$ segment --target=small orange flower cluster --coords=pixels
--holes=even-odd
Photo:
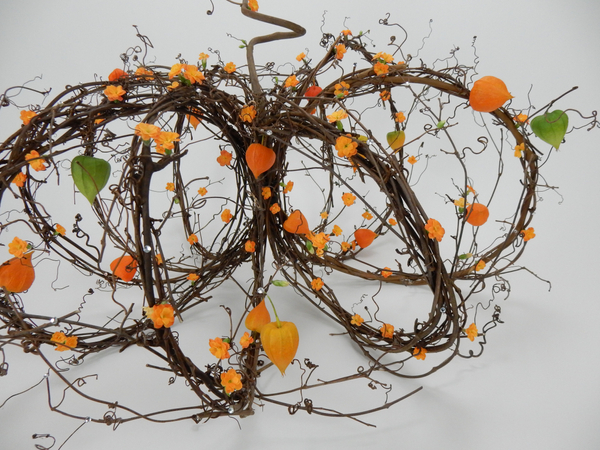
[[[231,163],[232,157],[232,153],[229,152],[225,150],[221,150],[220,154],[221,155],[217,157],[217,161],[222,167],[225,166],[229,166]]]
[[[292,181],[288,181],[285,186],[283,192],[285,194],[287,194],[291,192],[293,188],[294,184],[294,182]]]
[[[66,232],[66,229],[62,226],[60,224],[56,224],[55,227],[55,234],[63,236],[65,236]]]
[[[279,203],[275,203],[269,208],[272,214],[276,214],[282,210],[278,204]]]
[[[525,145],[524,142],[522,143],[517,145],[514,149],[515,150],[514,155],[515,157],[520,158],[522,157],[522,153],[525,149]]]
[[[221,215],[221,220],[225,223],[229,223],[233,217],[231,213],[230,209],[224,209]]]
[[[391,268],[387,267],[386,267],[381,271],[381,275],[385,278],[387,278],[392,275]]]
[[[250,344],[254,342],[254,340],[250,335],[248,332],[244,332],[244,334],[240,339],[240,344],[242,347],[243,348],[248,348]]]
[[[334,225],[333,229],[332,230],[332,234],[336,236],[340,236],[342,234],[342,230],[338,225]]]
[[[170,182],[168,182],[165,189],[168,191],[173,192],[175,191],[175,187],[174,183]]]
[[[250,123],[253,121],[257,114],[254,105],[251,105],[243,107],[239,115],[240,119],[244,122],[246,122]]]
[[[404,114],[402,113],[404,112],[399,112],[395,114],[395,121],[399,123],[401,123],[405,121],[406,119]]]
[[[356,199],[356,195],[355,197],[352,193],[345,193],[342,195],[342,199],[344,203],[346,206],[350,206],[353,205]]]
[[[475,268],[476,273],[477,272],[483,270],[486,266],[486,265],[485,261],[481,260],[477,263],[477,264]]]
[[[175,142],[180,141],[178,132],[162,131],[158,126],[143,122],[136,125],[134,133],[142,139],[147,144],[152,138],[156,144],[156,150],[158,153],[163,155],[171,153],[174,149]]]
[[[216,357],[221,360],[226,359],[230,357],[229,351],[230,347],[229,343],[224,341],[219,337],[213,339],[209,339],[210,352]]]
[[[179,63],[172,66],[170,71],[168,75],[170,80],[175,77],[179,77],[180,81],[185,83],[194,84],[196,83],[201,84],[205,80],[205,76],[203,74],[196,65],[180,64]]]
[[[12,183],[21,188],[24,187],[24,184],[27,178],[27,176],[25,173],[21,172],[20,172],[13,178]]]
[[[391,95],[389,91],[385,90],[380,93],[380,99],[381,97],[382,101],[386,101],[390,99],[391,97]]]
[[[220,376],[221,380],[221,384],[225,389],[226,394],[230,394],[235,391],[241,390],[243,386],[241,380],[241,375],[231,368],[227,372],[223,372]]]
[[[369,220],[373,219],[373,217],[371,213],[367,210],[362,214],[363,219]]]
[[[40,154],[36,150],[32,150],[27,154],[25,155],[25,159],[36,172],[43,171],[47,169],[44,158],[40,156]]]
[[[330,123],[333,123],[344,119],[348,117],[348,115],[345,110],[341,109],[343,110],[338,110],[329,115],[327,115],[327,118]]]
[[[199,275],[198,275],[194,273],[190,273],[186,278],[188,280],[193,284],[199,279]]]
[[[425,229],[428,233],[428,237],[431,239],[435,239],[440,243],[445,233],[444,229],[438,221],[434,219],[429,219],[426,225],[425,224]]]
[[[474,341],[475,337],[477,337],[478,333],[478,330],[474,322],[468,328],[464,330],[468,337],[470,341]]]
[[[103,92],[105,96],[106,96],[109,102],[118,101],[123,101],[123,96],[127,93],[120,84],[117,86],[111,85],[107,87],[106,87],[104,91]]]
[[[38,114],[33,111],[29,110],[24,110],[20,112],[20,118],[22,121],[24,125],[28,125],[33,117],[38,116],[36,115]]]
[[[415,348],[413,351],[413,357],[414,355],[416,359],[421,360],[425,360],[427,351],[425,348],[415,347]]]
[[[263,187],[261,192],[262,194],[263,199],[267,200],[268,199],[272,196],[272,193],[270,187]]]
[[[337,84],[333,87],[335,88],[334,95],[338,98],[342,98],[348,95],[349,93],[348,89],[350,88],[349,84],[343,81],[340,81],[342,82]]]
[[[306,55],[303,51],[302,53],[296,56],[296,60],[299,62],[303,60],[305,57],[306,59]]]
[[[330,236],[322,232],[317,234],[310,233],[307,237],[312,244],[316,251],[317,256],[322,257],[324,253],[326,246],[330,239]]]
[[[200,187],[198,190],[198,194],[202,196],[205,196],[207,193],[207,189],[204,187]]]
[[[380,331],[383,337],[389,339],[393,338],[394,329],[393,325],[386,323],[384,323],[382,327],[381,326]]]
[[[411,155],[407,160],[408,163],[412,165],[413,165],[417,162],[417,158],[413,155]]]
[[[247,240],[245,244],[245,251],[251,253],[255,252],[256,244],[254,241],[250,240]]]
[[[354,314],[351,319],[351,324],[357,326],[361,326],[364,321],[364,319],[358,314]]]
[[[324,284],[323,280],[319,277],[320,278],[316,278],[311,281],[311,286],[315,291],[319,291],[324,285]]]
[[[23,258],[24,254],[29,248],[29,244],[25,241],[17,237],[15,237],[12,242],[8,244],[9,253],[18,258]]]
[[[224,67],[225,72],[229,73],[230,74],[236,71],[236,65],[232,62],[228,62]]]
[[[284,88],[293,87],[297,86],[299,82],[296,77],[295,75],[290,75],[286,80],[284,84]]]
[[[55,350],[58,351],[65,351],[74,349],[77,345],[78,337],[74,336],[67,337],[63,332],[54,332],[51,338],[51,341],[57,343]]]
[[[336,59],[341,60],[343,59],[344,55],[347,51],[345,45],[341,44],[340,44],[335,47],[336,55]]]
[[[198,236],[197,238],[196,234],[191,234],[187,239],[190,245],[194,245],[192,244],[198,243]]]
[[[163,327],[170,328],[174,323],[174,310],[172,305],[168,304],[159,304],[152,307],[142,307],[145,314],[148,319],[152,320],[154,328],[158,329]]]
[[[353,156],[357,154],[358,143],[351,138],[347,136],[339,136],[336,140],[335,148],[338,150],[338,157],[344,157],[348,158]]]
[[[524,241],[529,241],[529,240],[534,238],[536,235],[533,227],[529,227],[528,229],[520,231],[522,236]]]

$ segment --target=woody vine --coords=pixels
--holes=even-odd
[[[222,416],[247,416],[265,402],[314,414],[354,418],[394,405],[407,396],[386,399],[377,407],[351,413],[312,403],[309,391],[355,380],[390,392],[379,376],[420,377],[433,373],[455,358],[480,356],[490,330],[502,321],[495,296],[510,291],[504,274],[521,269],[516,263],[536,234],[532,221],[541,189],[540,167],[553,148],[558,149],[568,132],[599,127],[595,116],[553,106],[564,94],[538,109],[517,101],[498,77],[477,75],[475,67],[445,64],[441,69],[413,60],[393,38],[387,51],[370,52],[367,36],[346,30],[336,35],[324,34],[318,59],[299,53],[292,73],[255,64],[254,46],[305,34],[299,25],[258,12],[257,2],[244,0],[239,7],[243,16],[289,29],[243,42],[248,60],[245,68],[221,59],[220,52],[201,53],[197,62],[180,61],[170,67],[145,63],[150,41],[143,35],[144,57],[125,57],[123,67],[113,70],[107,79],[70,86],[45,106],[21,109],[22,126],[0,145],[0,194],[4,200],[0,230],[9,258],[0,268],[0,351],[3,376],[10,368],[3,349],[11,344],[46,361],[52,377],[63,380],[69,390],[109,409],[103,416],[85,416],[51,404],[52,409],[67,416],[115,426],[133,420],[167,421],[189,419],[197,422]],[[134,406],[88,395],[64,367],[80,370],[88,357],[113,348],[125,353],[135,346],[148,351],[148,370],[161,370],[183,379],[194,395],[193,407],[139,412]],[[328,381],[311,376],[322,362],[318,348],[297,349],[309,331],[298,327],[288,309],[285,317],[278,309],[284,288],[314,305],[313,312],[329,319],[332,332],[360,349],[365,362],[353,372]],[[39,313],[30,294],[36,286],[36,268],[48,260],[70,262],[75,274],[94,281],[75,309],[55,315]],[[386,314],[385,299],[373,297],[369,306],[339,296],[341,285],[359,278],[364,285],[391,288],[394,303],[406,288],[419,285],[430,291],[429,311],[407,327],[396,326],[394,314]],[[219,336],[204,336],[200,328],[193,339],[209,349],[213,360],[196,362],[183,350],[177,329],[187,318],[200,317],[205,307],[217,301],[232,325]],[[447,180],[452,188],[434,208],[424,206],[417,194],[432,144],[458,168]],[[506,167],[518,172],[513,209],[505,213],[493,209]],[[489,154],[496,159],[497,179],[482,191],[473,180],[471,161]],[[268,371],[288,372],[294,366],[301,368],[293,386],[284,393],[270,391],[260,377]],[[109,322],[86,322],[87,301],[106,293]],[[458,145],[466,122],[477,123],[476,148]],[[72,196],[78,213],[68,218],[49,199]],[[241,293],[234,298],[212,297],[221,286],[232,281]],[[371,132],[373,122],[390,124],[387,136]],[[250,266],[250,282],[238,278],[235,271]],[[14,105],[10,88],[1,98],[3,108]],[[474,298],[491,285],[491,300],[483,302]],[[381,242],[394,249],[394,256],[384,261]],[[55,350],[70,355],[56,363],[51,356]],[[7,200],[20,202],[19,210],[5,210]],[[351,53],[361,63],[345,67]],[[382,19],[382,26],[402,27]]]

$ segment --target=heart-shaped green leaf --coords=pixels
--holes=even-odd
[[[568,118],[567,114],[560,110],[555,110],[555,111],[547,113],[542,116],[538,116],[531,121],[531,128],[536,136],[558,149],[562,140],[566,133],[568,126]]]
[[[71,172],[75,185],[79,190],[88,200],[92,204],[96,196],[106,184],[109,178],[111,171],[111,165],[105,160],[89,156],[80,155],[72,159]]]

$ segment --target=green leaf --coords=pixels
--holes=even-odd
[[[289,285],[289,282],[284,280],[274,280],[271,282],[274,286],[281,287],[285,287]]]
[[[310,254],[314,254],[314,248],[311,241],[309,240],[307,240],[305,244],[307,250]]]
[[[444,127],[445,126],[445,122],[446,121],[442,120],[438,122],[436,126],[437,126],[438,129],[440,129]]]
[[[555,147],[557,151],[568,128],[568,118],[567,114],[560,110],[556,110],[537,117],[532,120],[530,125],[532,130],[536,136]]]
[[[111,171],[111,165],[105,160],[89,156],[80,155],[72,159],[71,172],[75,185],[79,190],[88,200],[92,205],[96,196],[106,184],[109,178]]]

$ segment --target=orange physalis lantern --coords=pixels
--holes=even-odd
[[[314,97],[318,95],[322,92],[323,89],[321,87],[314,85],[307,89],[304,95],[306,97]]]
[[[263,326],[272,321],[266,306],[264,298],[256,307],[252,309],[246,318],[245,323],[246,328],[252,331],[255,331],[260,333]]]
[[[126,282],[131,281],[135,277],[137,269],[137,262],[132,256],[126,255],[116,259],[110,264],[110,268],[114,275]]]
[[[475,111],[484,112],[491,112],[499,108],[507,101],[513,97],[508,91],[504,82],[496,77],[490,76],[486,76],[474,82],[470,94],[469,101],[471,106]]]
[[[109,78],[109,81],[113,82],[121,78],[125,78],[129,75],[126,72],[121,69],[117,68],[112,71],[109,75],[108,80]]]
[[[365,248],[369,246],[373,241],[377,235],[376,233],[371,230],[367,229],[357,229],[354,234],[356,242],[361,248]]]
[[[305,217],[300,210],[295,210],[286,220],[283,225],[284,230],[290,233],[297,234],[309,234],[310,232],[307,221]]]
[[[273,150],[261,144],[255,143],[249,146],[246,152],[246,161],[250,169],[256,178],[271,168],[275,162],[276,158],[276,154]]]
[[[32,252],[29,252],[21,258],[16,257],[7,261],[0,266],[0,286],[13,293],[20,293],[30,288],[35,278],[35,274],[33,266],[31,262]]]
[[[480,226],[484,224],[488,220],[489,214],[488,208],[484,204],[476,203],[471,205],[467,206],[466,211],[466,221],[470,224],[474,226]]]
[[[261,341],[267,356],[279,369],[283,376],[286,369],[294,358],[299,344],[299,336],[297,328],[294,323],[276,320],[278,322],[271,322],[263,326],[261,332]]]

